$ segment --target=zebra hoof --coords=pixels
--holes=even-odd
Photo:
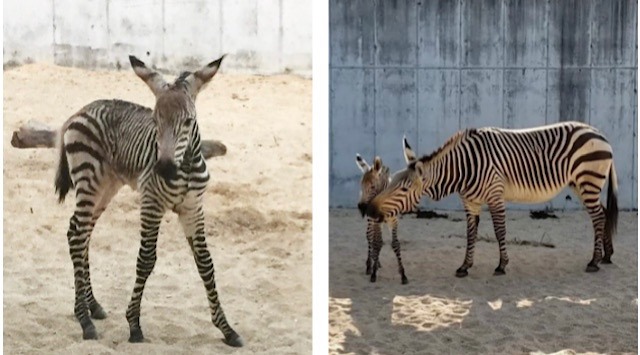
[[[601,264],[612,264],[611,258],[606,256],[602,259]]]
[[[95,319],[100,320],[107,318],[107,314],[102,307],[99,304],[92,309],[91,310],[91,318]]]
[[[497,267],[494,271],[494,276],[496,276],[505,275],[506,273],[504,269],[500,267]]]
[[[599,267],[595,264],[590,262],[586,268],[586,272],[591,273],[599,271]]]
[[[377,278],[375,274],[372,274],[370,278],[370,282],[373,283],[375,283]]]
[[[132,328],[130,331],[130,336],[128,340],[131,343],[140,343],[144,341],[144,337],[141,328],[135,327],[137,328]]]
[[[460,278],[468,276],[468,271],[465,269],[460,268],[456,270],[456,272],[455,276]]]
[[[408,279],[404,276],[402,278],[402,282],[403,286],[404,284],[408,284],[409,283]]]
[[[366,275],[370,275],[372,272],[371,268],[369,267],[367,267],[366,271]]]
[[[244,343],[241,337],[234,331],[232,331],[232,332],[229,336],[225,338],[224,343],[232,347],[241,347],[245,344]]]
[[[89,325],[83,329],[83,339],[86,340],[96,340],[98,339],[98,335],[95,326],[92,324]]]

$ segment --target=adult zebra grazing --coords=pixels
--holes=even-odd
[[[612,237],[617,225],[617,182],[611,147],[602,134],[589,125],[577,122],[566,122],[536,128],[515,130],[494,128],[470,129],[458,132],[436,151],[409,164],[406,170],[396,175],[388,188],[371,201],[367,207],[367,214],[380,222],[412,210],[418,203],[423,194],[436,201],[454,192],[460,193],[465,208],[467,220],[467,247],[464,262],[456,272],[456,276],[465,277],[473,263],[474,248],[481,205],[487,204],[491,214],[500,252],[500,262],[495,271],[496,275],[504,274],[508,259],[505,242],[505,202],[538,203],[547,201],[554,197],[568,184],[580,198],[587,209],[592,220],[595,233],[595,243],[593,257],[586,268],[587,272],[599,271],[599,262],[610,263],[613,252]],[[606,209],[600,201],[600,194],[608,175],[609,179]],[[604,258],[601,254],[604,242]]]
[[[221,330],[228,345],[242,347],[242,340],[227,322],[216,291],[213,264],[205,241],[205,227],[202,201],[209,175],[201,153],[200,138],[194,102],[198,93],[211,80],[218,70],[223,57],[193,73],[184,72],[172,83],[166,83],[161,76],[135,57],[129,56],[133,70],[149,87],[156,97],[154,111],[132,103],[116,100],[102,100],[91,103],[69,118],[61,129],[60,158],[55,184],[61,203],[71,188],[76,187],[76,207],[67,233],[75,280],[75,315],[82,327],[84,339],[97,339],[97,332],[90,318],[101,319],[107,316],[93,294],[90,279],[88,253],[90,236],[96,222],[112,198],[123,185],[127,184],[141,193],[141,244],[137,260],[135,285],[126,315],[130,328],[130,342],[141,342],[144,338],[139,322],[142,293],[147,279],[155,266],[157,237],[162,218],[167,209],[176,212],[193,253],[198,270],[205,287],[213,323]]]
[[[367,204],[388,186],[390,180],[388,167],[382,165],[381,158],[376,156],[372,167],[358,154],[356,154],[356,163],[362,172],[360,198],[358,207],[364,218]],[[368,216],[366,234],[368,245],[368,254],[366,262],[366,274],[370,275],[370,281],[375,282],[377,278],[377,269],[380,268],[379,255],[382,245],[382,233],[380,223]],[[397,235],[398,222],[396,217],[392,217],[385,220],[392,234],[392,248],[396,256],[398,263],[398,269],[401,276],[402,284],[407,284],[408,280],[405,274],[401,256],[400,245]],[[414,156],[407,156],[405,153],[405,160],[409,163]]]

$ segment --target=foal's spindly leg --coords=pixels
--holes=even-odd
[[[372,271],[372,269],[373,241],[374,236],[373,235],[374,232],[373,225],[375,222],[370,219],[369,218],[367,222],[366,239],[367,237],[368,252],[366,262],[366,275],[370,275]]]
[[[211,256],[207,248],[205,232],[205,228],[204,217],[201,205],[195,206],[182,206],[179,211],[179,219],[191,248],[198,271],[203,282],[206,292],[213,324],[222,332],[225,338],[225,343],[234,347],[239,347],[243,346],[243,341],[239,334],[234,331],[228,322],[223,311],[216,288],[214,273],[214,268]]]
[[[372,272],[370,278],[370,282],[375,282],[377,278],[377,272],[379,265],[379,256],[381,248],[383,243],[382,238],[381,223],[373,223],[372,226],[373,230],[372,247],[373,251],[372,260]]]
[[[87,245],[85,257],[86,271],[86,299],[92,319],[106,319],[107,314],[94,296],[90,276],[90,269],[89,256],[90,242],[91,234],[87,238]],[[92,231],[94,228],[97,221],[105,210],[111,200],[122,186],[116,182],[111,182],[109,183],[103,183],[101,189],[100,197],[94,208],[91,225]]]
[[[126,312],[126,316],[130,329],[130,333],[129,342],[142,342],[144,338],[139,319],[140,315],[141,300],[145,284],[154,267],[157,258],[156,249],[158,235],[160,223],[165,211],[160,202],[153,197],[143,195],[141,201],[141,244],[137,260],[136,269],[136,279],[130,303]]]
[[[76,207],[73,215],[70,219],[69,229],[67,234],[70,253],[74,271],[74,278],[75,298],[74,313],[82,328],[83,332],[83,339],[97,339],[98,335],[95,327],[90,317],[89,309],[90,305],[86,295],[91,292],[88,259],[88,246],[93,227],[95,223],[94,216],[94,208],[97,204],[99,200],[97,189],[91,182],[96,180],[94,179],[85,178],[76,180]]]

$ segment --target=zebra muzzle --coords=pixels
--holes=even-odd
[[[166,159],[161,159],[155,164],[154,171],[159,175],[166,181],[174,180],[177,176],[177,172],[178,168],[173,161]]]
[[[380,223],[384,221],[384,216],[380,213],[379,209],[372,204],[369,204],[366,209],[366,213],[369,217],[373,218],[376,222]]]
[[[367,204],[361,202],[360,204],[359,202],[357,206],[359,210],[360,211],[363,218],[365,217],[367,210]]]

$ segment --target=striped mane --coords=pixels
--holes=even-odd
[[[445,143],[430,154],[424,155],[415,161],[409,164],[408,167],[410,169],[415,169],[415,165],[417,161],[424,163],[428,163],[435,159],[441,155],[450,151],[454,147],[465,137],[470,134],[475,133],[476,129],[468,129],[466,130],[459,131],[449,138]]]

